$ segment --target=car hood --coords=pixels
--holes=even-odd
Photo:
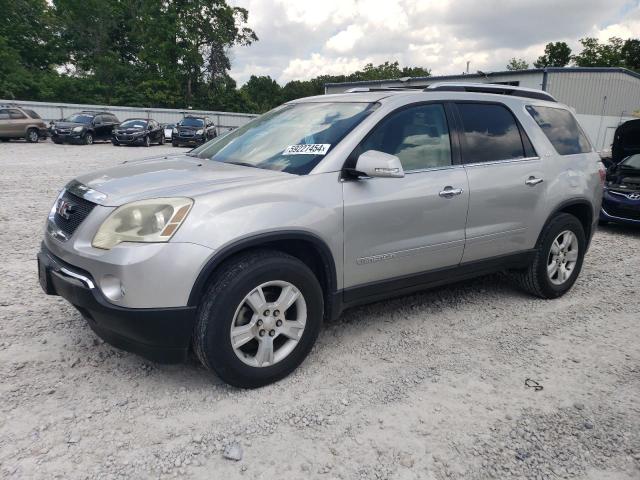
[[[79,126],[83,126],[84,127],[88,126],[88,124],[77,122],[71,122],[57,121],[59,122],[54,122],[54,126],[57,128],[71,128]]]
[[[244,187],[251,184],[276,181],[295,176],[287,173],[229,164],[184,155],[157,157],[126,163],[120,166],[99,171],[78,177],[74,182],[80,183],[81,191],[91,190],[91,194],[85,194],[86,198],[104,206],[118,206],[132,201],[150,198],[181,196],[193,197],[230,188]]]

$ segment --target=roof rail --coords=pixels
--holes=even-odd
[[[386,87],[380,86],[382,87],[355,87],[347,90],[343,93],[360,93],[367,92],[390,91],[410,91],[423,90],[425,86],[390,86]]]
[[[553,96],[546,92],[539,90],[500,84],[482,83],[448,82],[439,82],[427,86],[423,91],[455,91],[498,94],[529,98],[557,102]]]

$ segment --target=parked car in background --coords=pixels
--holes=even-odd
[[[617,164],[629,156],[640,153],[640,119],[630,120],[618,126],[615,132],[612,147],[612,151],[611,160],[613,164]]]
[[[185,155],[157,157],[80,176],[63,188],[50,211],[38,260],[40,284],[47,294],[63,296],[80,311],[94,331],[108,342],[159,362],[184,361],[192,348],[205,367],[216,371],[224,381],[243,387],[257,387],[283,378],[303,361],[313,347],[324,320],[336,318],[344,308],[503,270],[523,289],[539,297],[553,300],[569,291],[577,279],[597,222],[603,193],[604,167],[570,110],[545,92],[500,85],[439,84],[422,91],[411,89],[374,90],[296,99]]]
[[[152,119],[135,118],[133,119],[128,119],[123,122],[113,130],[112,142],[114,146],[125,145],[141,145],[148,147],[153,143],[164,144],[165,140],[163,127],[156,121]]]
[[[55,143],[60,144],[67,142],[87,145],[92,143],[97,140],[111,140],[114,127],[120,123],[115,115],[109,112],[83,111],[71,115],[65,119],[54,122],[51,128],[51,133],[52,139]]]
[[[628,156],[617,164],[613,164],[608,170],[603,197],[603,201],[600,216],[601,223],[611,222],[616,223],[640,225],[640,153],[634,155]]]
[[[191,116],[187,116],[175,125],[177,126],[172,130],[172,146],[177,147],[182,145],[195,146],[200,145],[216,137],[216,128],[212,121],[207,117]]]
[[[173,130],[176,126],[176,124],[172,123],[164,125],[164,132],[165,140],[171,140],[172,138],[172,134]]]
[[[24,139],[28,142],[35,143],[41,138],[46,138],[47,134],[47,125],[36,112],[30,109],[25,109],[15,106],[0,106],[0,141],[6,142],[12,139]]]

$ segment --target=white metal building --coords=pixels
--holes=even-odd
[[[596,68],[576,67],[538,69],[430,77],[417,77],[400,80],[392,80],[334,83],[325,84],[325,94],[340,93],[355,87],[424,86],[437,82],[459,82],[463,81],[503,84],[545,90],[561,102],[573,108],[579,121],[590,138],[597,151],[605,151],[610,149],[616,127],[627,120],[640,117],[640,74],[621,68]]]
[[[223,133],[229,130],[243,125],[258,115],[253,114],[212,111],[133,107],[100,105],[72,104],[14,100],[0,100],[0,105],[15,105],[34,110],[46,121],[63,119],[71,114],[84,110],[95,111],[108,111],[116,115],[122,121],[128,118],[152,118],[161,123],[176,123],[187,115],[196,115],[209,116],[216,126],[218,133]]]

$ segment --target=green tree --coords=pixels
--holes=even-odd
[[[575,64],[581,67],[609,67],[624,66],[622,51],[625,43],[621,38],[615,37],[611,37],[607,43],[601,43],[595,38],[591,37],[587,37],[579,40],[582,46],[582,51],[578,54],[573,56],[573,60]]]
[[[640,71],[640,39],[627,39],[622,47],[621,52],[623,63],[625,67],[633,70]]]
[[[241,93],[246,96],[249,102],[254,105],[258,112],[265,112],[277,106],[282,103],[282,89],[278,83],[269,76],[256,76],[252,75],[247,83],[241,87]]]
[[[554,67],[565,67],[571,62],[571,49],[566,42],[550,42],[545,47],[544,55],[540,56],[534,63],[535,68]]]
[[[525,70],[529,68],[529,65],[526,60],[513,57],[506,66],[506,69],[512,71],[521,70]]]

